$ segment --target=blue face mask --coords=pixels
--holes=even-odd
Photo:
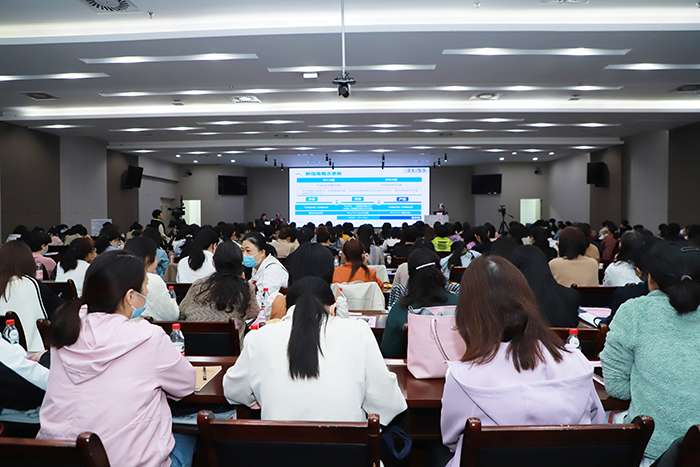
[[[136,293],[140,295],[144,298],[144,304],[142,308],[134,308],[132,313],[131,318],[132,319],[139,317],[145,310],[147,306],[147,297],[137,292]]]
[[[243,266],[251,268],[257,266],[260,262],[255,260],[255,255],[247,256],[249,255],[244,255],[243,258]]]

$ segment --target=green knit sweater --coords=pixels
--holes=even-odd
[[[658,289],[645,296],[627,301],[619,309],[611,325],[601,357],[606,390],[610,396],[631,401],[626,423],[638,415],[648,415],[654,419],[655,428],[644,455],[656,460],[674,440],[684,435],[691,426],[700,423],[700,310],[681,315],[670,305],[668,296]]]

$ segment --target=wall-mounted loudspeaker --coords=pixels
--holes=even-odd
[[[587,184],[591,184],[597,187],[607,187],[609,182],[609,173],[607,165],[603,162],[589,162],[587,165]]]

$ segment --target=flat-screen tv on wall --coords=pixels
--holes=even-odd
[[[471,194],[501,194],[502,180],[502,174],[489,174],[487,175],[476,175],[472,176]]]
[[[230,176],[218,175],[218,195],[247,195],[247,177],[235,176]]]

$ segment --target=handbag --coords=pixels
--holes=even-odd
[[[466,344],[458,332],[455,321],[455,306],[424,307],[417,311],[409,307],[408,314],[408,340],[407,367],[410,373],[417,379],[444,378],[447,370],[447,361],[459,360],[466,351]]]

